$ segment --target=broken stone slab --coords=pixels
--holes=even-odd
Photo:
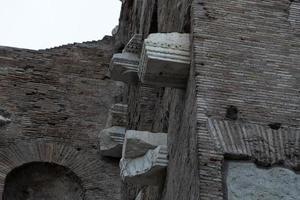
[[[142,51],[141,58],[139,65],[138,71],[139,77],[142,83],[143,83],[160,87],[164,87],[185,88],[189,74],[190,65],[191,61],[190,50],[190,38],[189,34],[175,33],[155,33],[149,35],[147,39],[145,39]]]
[[[140,58],[140,54],[142,47],[142,35],[136,33],[133,37],[125,47],[122,53],[114,54],[112,58],[109,70],[110,74],[110,75],[113,80],[120,81],[127,83],[134,83],[138,82],[138,67]]]
[[[167,145],[167,134],[165,133],[154,133],[145,131],[127,130],[126,132],[125,139],[123,147],[122,156],[122,158],[134,158],[139,157],[144,155],[148,150],[153,149],[160,145]]]
[[[132,159],[128,159],[122,158],[120,162],[121,176],[124,181],[135,184],[144,185],[155,185],[161,182],[161,181],[165,176],[165,171],[168,164],[168,153],[166,145],[160,145],[154,149],[148,150],[145,155],[137,158]]]
[[[113,105],[112,105],[109,111],[108,115],[107,124],[106,122],[106,127],[119,126],[125,127],[127,126],[127,122],[128,106],[127,104],[115,104]]]
[[[123,146],[126,129],[125,127],[115,126],[102,130],[99,136],[100,150],[101,155],[110,157],[121,158],[122,154],[122,146]]]

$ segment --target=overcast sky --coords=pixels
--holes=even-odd
[[[101,39],[105,35],[111,35],[111,31],[118,23],[121,5],[120,0],[0,0],[0,46],[9,46],[33,49],[40,49],[58,46],[63,44]]]

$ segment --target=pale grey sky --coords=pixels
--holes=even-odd
[[[105,35],[111,35],[111,31],[118,23],[121,5],[120,0],[0,0],[0,46],[9,46],[33,49],[40,49],[58,46],[63,44],[101,39]]]

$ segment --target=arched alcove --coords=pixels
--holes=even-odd
[[[45,162],[31,162],[23,165],[12,170],[6,177],[5,182],[4,190],[2,199],[5,200],[84,200],[84,190],[82,186],[81,181],[76,174],[66,167],[57,164]]]

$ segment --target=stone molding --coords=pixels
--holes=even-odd
[[[124,181],[129,182],[134,184],[145,185],[155,185],[162,181],[165,176],[165,170],[168,164],[167,133],[154,133],[143,131],[128,130],[126,133],[125,140],[123,146],[122,158],[120,162],[121,176]]]
[[[168,165],[168,155],[167,146],[163,145],[160,145],[153,150],[148,150],[146,154],[143,156],[131,159],[122,158],[120,162],[121,176],[124,181],[136,184],[143,185],[154,185],[159,184],[164,177],[165,170]]]
[[[137,75],[140,56],[139,54],[140,54],[142,43],[142,36],[139,34],[135,34],[129,42],[125,47],[122,53],[114,54],[112,59],[111,60],[110,68],[109,69],[110,75],[113,80],[120,81],[127,83],[135,83],[139,80]]]
[[[138,74],[141,82],[152,85],[160,87],[164,87],[185,88],[187,80],[189,74],[189,70],[191,61],[190,54],[190,38],[189,34],[173,33],[155,33],[149,35],[147,39],[145,39],[142,51],[141,58],[139,65],[139,70]]]
[[[153,149],[160,145],[167,145],[167,134],[165,133],[154,133],[146,131],[127,130],[126,132],[124,144],[123,146],[122,157],[123,158],[127,159],[128,158],[136,158],[140,156],[143,156],[148,150]]]

